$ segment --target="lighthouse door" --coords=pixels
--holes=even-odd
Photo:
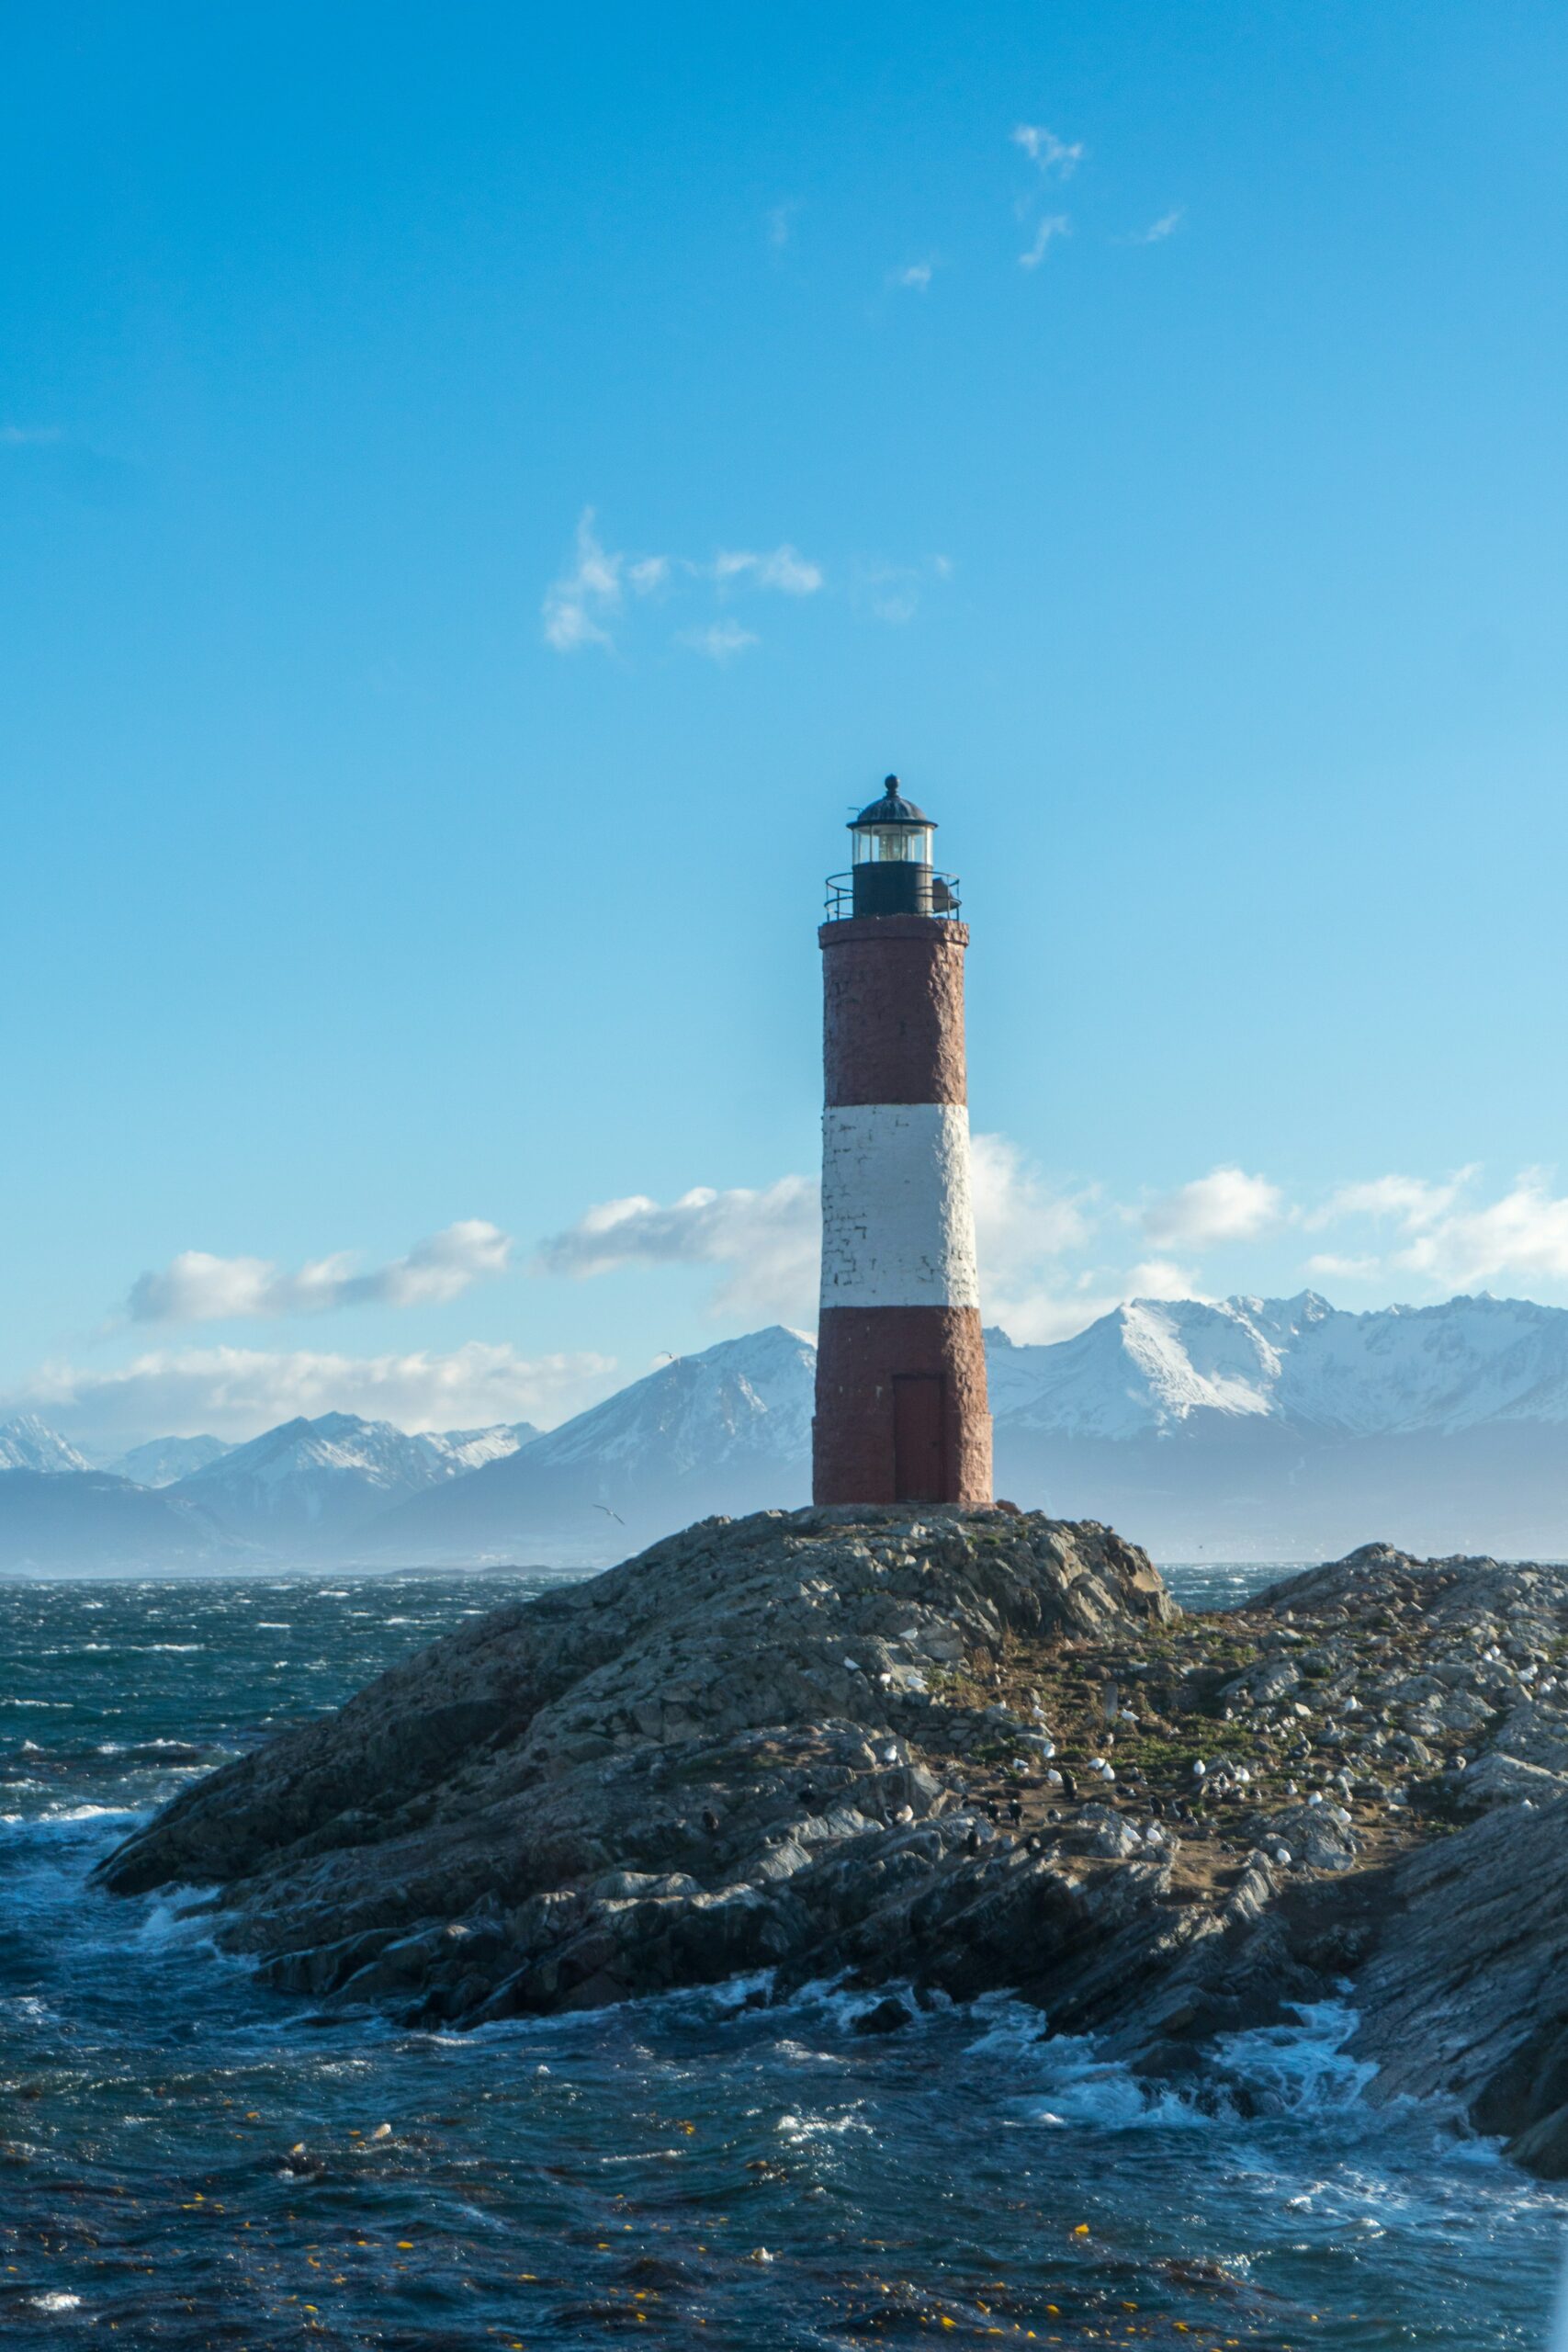
[[[895,1374],[893,1380],[894,1411],[895,1499],[901,1502],[941,1502],[948,1499],[945,1433],[945,1377],[940,1374]]]

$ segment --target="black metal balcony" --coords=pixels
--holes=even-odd
[[[889,861],[864,863],[850,872],[829,876],[826,885],[825,919],[829,922],[904,913],[951,919],[960,917],[959,877],[922,865]]]

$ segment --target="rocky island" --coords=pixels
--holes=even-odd
[[[1043,2032],[1096,2033],[1103,2052],[1206,2104],[1238,2098],[1215,2039],[1327,1996],[1349,1997],[1360,2017],[1353,2050],[1378,2063],[1370,2097],[1434,2096],[1544,2177],[1568,2177],[1568,1568],[1461,1558],[1420,1562],[1381,1545],[1284,1581],[1234,1611],[1183,1614],[1145,1555],[1105,1527],[997,1510],[820,1509],[704,1521],[600,1577],[495,1611],[385,1674],[331,1717],[290,1731],[191,1788],[111,1857],[104,1875],[117,1893],[188,1885],[226,1949],[249,1954],[278,1988],[459,2028],[737,1978],[737,2001],[761,2003],[823,1977],[864,1994],[863,2031],[897,2030],[919,2005],[1009,1990],[1042,2008]]]

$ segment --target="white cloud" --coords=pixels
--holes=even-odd
[[[1144,1209],[1140,1220],[1144,1232],[1153,1242],[1202,1249],[1219,1243],[1256,1238],[1283,1215],[1282,1196],[1277,1188],[1259,1176],[1250,1176],[1236,1167],[1219,1167],[1205,1177],[1188,1183]]]
[[[933,261],[924,260],[905,266],[891,273],[889,282],[896,287],[923,293],[928,290],[933,276],[935,265]]]
[[[535,1272],[590,1278],[633,1265],[708,1265],[728,1270],[709,1303],[714,1313],[765,1313],[785,1321],[807,1321],[815,1315],[819,1258],[820,1221],[818,1187],[806,1177],[787,1176],[764,1188],[693,1189],[667,1206],[640,1194],[592,1206],[572,1227],[543,1242],[533,1263]]]
[[[769,245],[776,253],[784,251],[791,242],[795,220],[801,209],[798,201],[792,200],[772,207],[766,216],[766,232]]]
[[[1126,1296],[1157,1300],[1201,1299],[1203,1295],[1193,1272],[1168,1260],[1154,1259],[1138,1262],[1130,1269],[1126,1278]]]
[[[132,1286],[125,1309],[130,1320],[141,1323],[183,1323],[318,1312],[371,1303],[401,1306],[442,1303],[458,1295],[475,1281],[504,1272],[512,1246],[510,1238],[488,1221],[469,1218],[416,1242],[405,1256],[364,1272],[355,1272],[352,1255],[340,1252],[288,1273],[267,1261],[251,1257],[222,1258],[197,1250],[182,1251],[164,1269],[143,1273]]]
[[[25,427],[11,424],[0,426],[0,447],[34,447],[57,444],[64,437],[60,427]]]
[[[1396,1254],[1395,1263],[1441,1285],[1464,1290],[1500,1277],[1568,1281],[1568,1198],[1553,1195],[1540,1171],[1526,1171],[1508,1193],[1483,1207],[1458,1210],[1424,1222],[1404,1250]]]
[[[610,646],[613,641],[604,619],[618,608],[622,597],[621,572],[625,558],[606,551],[595,536],[593,509],[584,508],[576,529],[573,564],[547,588],[541,609],[545,639],[558,651],[577,651],[590,645]]]
[[[806,1326],[815,1321],[819,1272],[820,1204],[816,1179],[795,1175],[759,1189],[695,1188],[668,1205],[638,1194],[601,1203],[538,1249],[532,1272],[587,1279],[637,1265],[709,1266],[726,1270],[708,1303],[710,1312],[728,1317],[768,1316]],[[1020,1340],[1066,1337],[1131,1293],[1164,1296],[1193,1295],[1190,1278],[1167,1261],[1151,1259],[1121,1282],[1101,1272],[1069,1272],[1064,1262],[1090,1241],[1100,1211],[1092,1188],[1066,1193],[1049,1185],[1013,1142],[999,1135],[979,1134],[972,1141],[973,1186],[977,1243],[987,1315]]]
[[[721,586],[743,578],[750,584],[796,596],[814,594],[825,585],[825,573],[820,566],[801,555],[792,545],[785,543],[770,551],[721,550],[712,561],[711,575]]]
[[[758,636],[732,619],[679,632],[677,641],[688,649],[721,664],[761,641]]]
[[[628,594],[635,599],[661,598],[677,589],[705,581],[720,594],[736,586],[800,598],[818,594],[827,584],[824,568],[786,541],[771,549],[724,549],[705,561],[658,552],[633,555],[605,547],[596,530],[594,510],[588,506],[578,520],[570,564],[547,587],[540,609],[545,641],[560,653],[575,653],[590,647],[614,649],[613,623],[624,613]],[[757,640],[735,623],[693,627],[678,639],[718,661]]]
[[[1042,126],[1021,124],[1010,134],[1012,142],[1021,147],[1045,176],[1054,176],[1064,181],[1071,177],[1087,152],[1082,142],[1065,143],[1055,133]]]
[[[1442,1184],[1395,1174],[1342,1186],[1331,1197],[1327,1204],[1306,1219],[1309,1227],[1319,1227],[1345,1217],[1394,1218],[1411,1231],[1421,1231],[1440,1220],[1451,1208],[1464,1187],[1479,1171],[1471,1165]]]
[[[1175,232],[1184,217],[1184,209],[1176,208],[1155,220],[1144,231],[1132,232],[1124,242],[1138,244],[1153,244],[1164,241]]]
[[[1305,1221],[1314,1229],[1348,1221],[1391,1225],[1397,1230],[1385,1255],[1324,1253],[1309,1261],[1309,1272],[1352,1280],[1380,1279],[1437,1292],[1463,1291],[1501,1282],[1552,1284],[1568,1281],[1568,1198],[1556,1194],[1545,1171],[1524,1170],[1508,1189],[1489,1202],[1474,1198],[1480,1170],[1472,1163],[1442,1182],[1394,1173],[1342,1186]]]
[[[209,1432],[239,1441],[293,1417],[341,1410],[416,1430],[481,1426],[517,1419],[551,1420],[568,1416],[608,1392],[614,1383],[615,1359],[587,1352],[521,1358],[511,1346],[471,1342],[450,1352],[355,1357],[329,1352],[247,1351],[229,1347],[149,1351],[116,1371],[89,1373],[63,1366],[48,1369],[5,1399],[4,1410],[35,1409],[86,1445],[110,1452],[157,1435]]]
[[[1066,214],[1055,214],[1043,217],[1037,222],[1032,243],[1019,257],[1020,265],[1026,269],[1038,267],[1044,258],[1052,243],[1057,238],[1070,233],[1070,221]]]

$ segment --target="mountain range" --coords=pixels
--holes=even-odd
[[[1479,1295],[1426,1307],[1344,1313],[1309,1291],[1289,1300],[1131,1301],[1055,1345],[1016,1345],[999,1329],[987,1332],[998,1492],[1066,1517],[1108,1520],[1165,1559],[1300,1559],[1335,1555],[1372,1538],[1424,1553],[1568,1554],[1568,1310]],[[704,1515],[801,1503],[808,1495],[814,1348],[808,1337],[775,1326],[669,1363],[546,1435],[526,1424],[413,1435],[344,1413],[292,1420],[237,1446],[210,1437],[155,1440],[102,1467],[30,1414],[0,1427],[0,1567],[215,1566],[280,1560],[398,1565],[500,1561],[591,1566]]]

